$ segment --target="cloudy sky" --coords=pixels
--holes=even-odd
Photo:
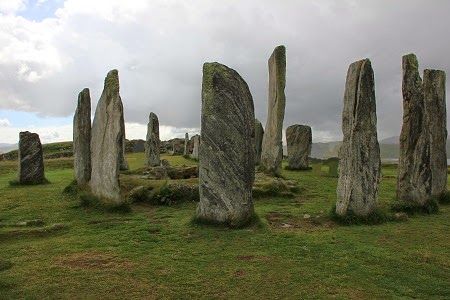
[[[151,110],[159,116],[162,138],[183,137],[185,131],[196,132],[200,125],[202,63],[209,61],[218,61],[238,71],[247,82],[254,98],[256,116],[265,124],[267,112],[267,60],[275,46],[283,43],[287,49],[287,74],[285,127],[295,123],[312,125],[315,142],[341,139],[341,121],[342,99],[346,73],[349,63],[362,58],[370,57],[375,72],[379,139],[399,135],[402,115],[401,80],[401,55],[412,52],[417,54],[421,69],[434,68],[450,72],[450,0],[339,0],[285,0],[281,1],[267,0],[188,1],[153,0],[0,0],[0,143],[16,143],[20,130],[31,130],[39,133],[43,142],[72,140],[72,119],[79,91],[86,87],[90,88],[94,108],[101,93],[104,77],[110,69],[118,68],[127,125],[127,138],[145,138],[147,116]]]

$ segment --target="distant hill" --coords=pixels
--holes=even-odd
[[[390,145],[395,144],[399,145],[399,136],[395,136],[387,138],[386,138],[379,141],[380,144]]]
[[[4,143],[0,143],[0,154],[3,153],[4,153],[17,149],[17,144],[10,144]]]

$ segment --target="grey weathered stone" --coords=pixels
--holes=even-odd
[[[149,115],[149,120],[147,128],[146,144],[145,149],[147,164],[152,167],[160,165],[160,149],[159,126],[159,121],[157,115],[152,112]]]
[[[311,154],[312,138],[312,134],[311,127],[306,125],[300,125],[296,124],[296,125],[289,126],[286,130],[286,136],[287,146],[288,160],[289,168],[293,170],[304,170],[309,168],[309,158]]]
[[[279,176],[281,172],[281,165],[283,156],[282,135],[283,123],[285,111],[285,104],[286,100],[285,96],[286,68],[286,51],[284,46],[277,46],[268,61],[269,73],[268,107],[268,114],[267,121],[263,138],[261,160],[260,165],[260,169],[267,173]]]
[[[198,135],[194,135],[192,138],[193,144],[193,148],[191,156],[194,159],[198,160],[199,156],[199,150],[200,140],[200,136]]]
[[[223,223],[232,226],[239,226],[248,222],[254,213],[252,197],[252,187],[254,180],[254,110],[253,100],[247,84],[237,72],[219,63],[205,63],[203,67],[202,100],[201,131],[201,138],[199,150],[199,179],[200,201],[197,208],[197,218],[208,222]]]
[[[185,156],[189,154],[189,134],[187,133],[185,133],[184,146],[183,156],[184,154]]]
[[[74,167],[75,179],[78,185],[84,185],[89,182],[91,175],[91,153],[90,149],[91,135],[91,102],[89,89],[85,88],[78,94],[78,103],[74,117],[73,124],[73,141],[74,163]]]
[[[430,141],[430,156],[432,179],[432,185],[431,192],[433,196],[441,196],[447,192],[447,160],[446,153],[447,131],[447,123],[445,86],[446,76],[445,72],[440,70],[424,70],[423,87],[424,93],[425,109],[429,123]]]
[[[255,165],[259,165],[261,160],[262,144],[264,134],[264,130],[262,125],[260,121],[257,119],[255,119]]]
[[[348,70],[346,82],[342,120],[343,142],[339,152],[339,173],[337,193],[336,213],[341,216],[352,213],[358,216],[367,216],[376,209],[381,166],[379,145],[377,138],[377,124],[375,90],[374,76],[370,60],[365,59],[351,64]]]
[[[41,142],[38,134],[26,131],[19,133],[18,157],[19,161],[19,184],[38,184],[43,183],[46,181],[44,173],[43,152]]]
[[[122,170],[128,170],[129,168],[128,164],[125,157],[126,140],[125,137],[125,125],[123,111],[123,105],[121,101],[122,108],[122,112],[120,120],[121,120],[121,139],[120,139],[122,151],[120,152],[119,153],[119,169]]]
[[[123,150],[123,131],[122,127],[123,107],[119,91],[119,79],[117,70],[112,70],[107,75],[105,79],[103,92],[97,106],[92,127],[91,148],[91,164],[92,166],[91,179],[89,184],[92,192],[95,196],[100,197],[103,201],[114,204],[119,204],[123,201],[120,196],[119,179],[119,163],[120,154]]]
[[[397,187],[397,198],[403,201],[412,202],[421,205],[427,202],[431,196],[431,183],[432,179],[430,165],[430,140],[426,117],[425,113],[422,80],[420,77],[417,58],[414,54],[409,54],[404,56],[402,61],[403,75],[402,85],[403,103],[403,123],[400,138],[400,151],[398,168]]]

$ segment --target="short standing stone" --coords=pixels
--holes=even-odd
[[[445,87],[446,75],[444,71],[436,70],[424,70],[424,76],[423,83],[425,107],[428,121],[429,121],[430,139],[430,155],[432,179],[432,186],[431,191],[433,196],[441,196],[447,192],[447,161],[446,152],[447,130],[447,123]]]
[[[374,76],[370,60],[366,59],[351,64],[348,70],[345,91],[342,121],[343,135],[343,142],[339,152],[339,173],[337,193],[336,213],[341,216],[353,213],[358,216],[366,216],[373,212],[376,208],[381,165],[379,144],[377,138],[377,125]]]
[[[397,198],[400,200],[410,202],[421,205],[425,204],[431,197],[431,183],[432,179],[430,165],[430,141],[424,106],[424,101],[422,83],[419,72],[417,57],[413,54],[404,55],[402,60],[403,76],[402,84],[403,104],[403,123],[400,138],[400,150],[397,183]]]
[[[200,135],[194,135],[192,139],[193,143],[193,148],[191,156],[194,159],[198,160],[199,156],[199,151],[200,139]]]
[[[183,156],[184,154],[185,156],[189,154],[189,134],[187,133],[185,133],[184,146]]]
[[[257,119],[255,119],[255,165],[259,165],[261,160],[262,144],[264,134],[264,130],[262,125],[260,121]]]
[[[312,134],[311,127],[304,125],[291,125],[286,130],[286,134],[287,148],[289,168],[293,170],[303,170],[308,169],[309,165],[309,157],[311,154],[312,138]]]
[[[125,158],[126,139],[125,138],[125,125],[123,111],[123,104],[122,106],[121,125],[121,144],[122,150],[123,151],[119,152],[119,166],[120,170],[128,170],[129,168],[128,164]]]
[[[254,180],[254,108],[252,96],[246,83],[236,71],[218,63],[205,63],[203,67],[202,100],[201,131],[201,140],[199,150],[199,183],[200,201],[197,208],[197,218],[208,222],[223,223],[232,226],[239,226],[248,222],[254,213],[252,197],[252,187]]]
[[[43,152],[41,142],[38,134],[27,132],[20,132],[19,137],[19,147],[18,151],[19,167],[19,184],[39,184],[45,182],[44,168],[43,157]]]
[[[78,94],[78,103],[74,117],[73,124],[73,140],[74,162],[74,168],[75,178],[78,185],[84,185],[89,182],[91,175],[91,153],[90,149],[91,135],[91,102],[89,89],[85,88]]]
[[[120,204],[121,202],[119,183],[119,160],[120,154],[123,150],[123,131],[122,127],[123,107],[119,91],[119,79],[117,70],[110,71],[105,79],[103,92],[97,106],[92,127],[91,148],[91,154],[92,168],[90,184],[91,190],[94,195],[101,198],[103,201],[115,204]]]
[[[281,173],[281,165],[283,156],[282,135],[286,97],[285,99],[286,65],[286,51],[284,46],[277,46],[268,61],[269,73],[268,107],[268,117],[263,138],[261,159],[260,168],[267,173],[279,176]]]
[[[147,128],[147,132],[145,148],[146,157],[148,165],[152,167],[159,166],[160,164],[160,149],[159,126],[159,121],[157,115],[152,112],[149,115],[149,120]]]

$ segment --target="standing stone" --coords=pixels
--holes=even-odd
[[[157,115],[152,112],[149,115],[149,120],[147,128],[147,132],[145,148],[147,163],[150,167],[160,166],[160,149],[159,126],[159,121]]]
[[[38,134],[27,132],[20,132],[19,137],[19,147],[18,151],[19,165],[19,184],[38,184],[43,183],[46,181],[44,173],[43,152],[41,142]]]
[[[184,146],[184,148],[183,155],[186,156],[189,154],[188,148],[189,144],[189,134],[187,133],[185,133]]]
[[[268,61],[269,73],[268,106],[268,116],[262,143],[262,150],[260,168],[267,173],[279,176],[281,173],[281,167],[283,155],[282,136],[283,123],[285,111],[285,102],[286,102],[284,90],[285,90],[286,74],[286,51],[284,46],[277,46]]]
[[[431,183],[432,181],[430,165],[430,143],[429,132],[425,112],[422,82],[419,72],[417,58],[413,53],[403,56],[402,66],[403,70],[402,90],[403,98],[403,123],[400,138],[400,150],[397,183],[397,198],[402,201],[411,202],[421,205],[425,204],[431,198]]]
[[[342,122],[343,136],[343,142],[339,152],[339,173],[337,193],[336,213],[341,216],[352,213],[358,216],[367,216],[376,209],[381,166],[379,145],[377,138],[377,123],[374,76],[370,60],[366,59],[350,64],[347,74]]]
[[[123,107],[119,91],[119,79],[117,70],[112,70],[107,75],[105,79],[103,92],[97,106],[92,127],[91,148],[91,154],[92,168],[90,184],[91,190],[94,195],[101,198],[105,202],[115,204],[120,204],[121,202],[119,183],[119,163],[120,154],[123,150],[123,130],[122,125]]]
[[[247,84],[237,72],[220,63],[205,63],[203,68],[201,129],[201,138],[199,150],[199,183],[200,201],[197,208],[197,218],[206,222],[223,223],[233,227],[243,225],[248,222],[253,215],[252,187],[254,180],[254,109],[253,100]]]
[[[193,143],[193,148],[191,156],[194,159],[198,160],[199,158],[199,154],[200,136],[198,135],[196,135],[192,137]]]
[[[262,125],[260,121],[257,119],[255,119],[255,165],[259,165],[261,160],[262,144],[264,134],[264,130]]]
[[[73,123],[73,140],[74,162],[74,168],[75,178],[78,185],[84,185],[89,182],[91,175],[91,154],[90,150],[91,134],[91,102],[89,89],[85,88],[78,94],[78,104],[75,113]]]
[[[302,125],[291,125],[286,130],[286,134],[287,148],[289,169],[294,170],[304,170],[309,168],[309,158],[311,154],[312,138],[312,132],[310,126]]]
[[[120,170],[128,170],[129,168],[128,164],[125,158],[126,139],[125,138],[125,125],[123,111],[123,105],[121,101],[122,107],[122,114],[120,119],[121,121],[121,144],[122,150],[123,151],[119,152],[119,166]]]
[[[447,192],[447,161],[446,152],[447,130],[447,123],[445,87],[446,75],[444,71],[436,70],[424,70],[424,76],[423,85],[425,106],[430,133],[430,155],[432,179],[432,186],[431,191],[433,196],[439,197],[445,195]]]

